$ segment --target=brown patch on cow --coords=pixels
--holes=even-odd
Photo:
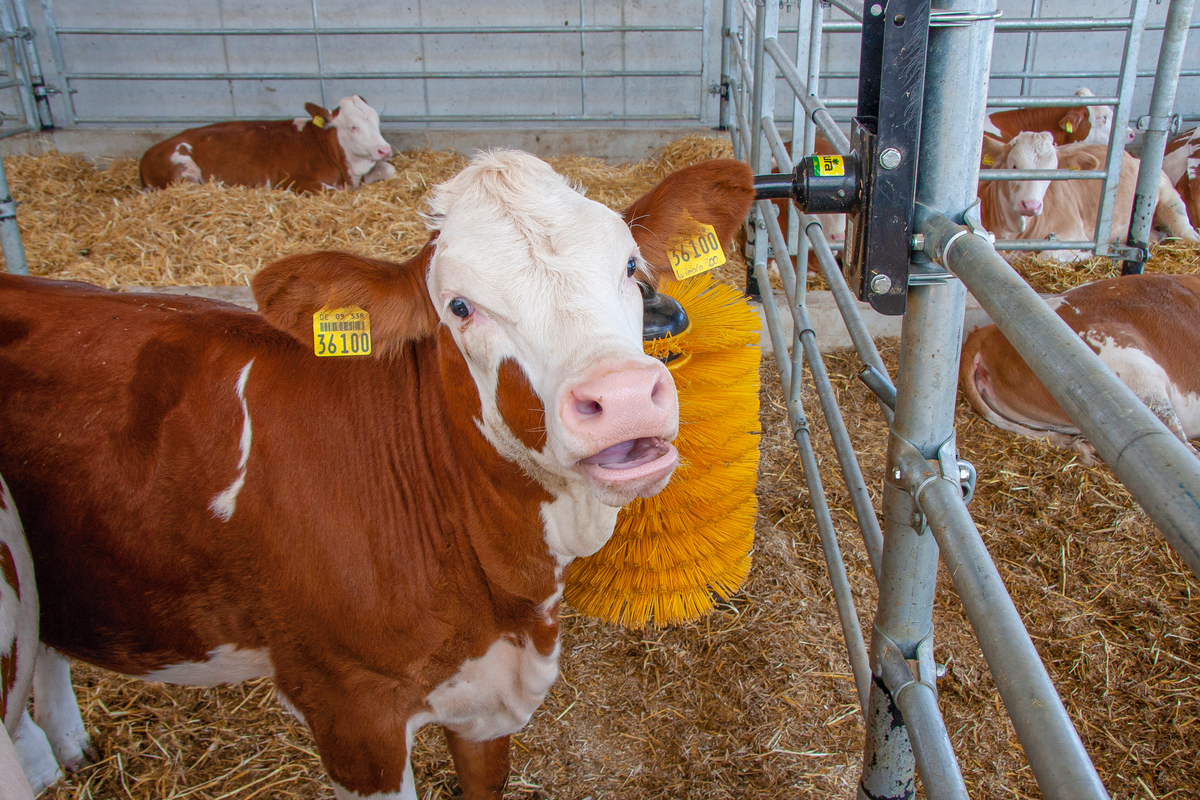
[[[652,269],[663,274],[670,274],[668,252],[677,241],[695,229],[696,222],[712,225],[724,249],[728,252],[736,232],[741,225],[754,200],[753,174],[745,164],[739,161],[718,159],[704,162],[679,170],[666,178],[627,208],[623,214],[645,261]]]
[[[410,341],[431,336],[439,323],[425,284],[429,261],[433,253],[433,238],[417,256],[402,264],[340,252],[323,252],[290,256],[270,264],[255,276],[251,284],[260,313],[273,325],[301,342],[309,351],[313,351],[313,315],[324,309],[358,305],[370,315],[373,353],[376,357],[394,356]]]
[[[497,406],[507,426],[525,446],[540,452],[546,445],[546,425],[544,405],[531,385],[524,371],[516,361],[510,358],[503,361],[499,369],[497,389]]]
[[[126,390],[129,398],[124,427],[117,433],[117,454],[133,456],[130,465],[138,473],[160,446],[164,426],[168,417],[182,402],[199,367],[200,353],[193,345],[160,339],[149,340],[138,352],[133,373]]]
[[[9,653],[0,654],[0,713],[7,717],[7,701],[17,677],[18,652],[19,644],[15,637]]]
[[[28,320],[18,319],[6,318],[0,320],[0,347],[6,347],[17,343],[27,338],[30,334],[32,330],[32,325]]]
[[[0,573],[5,583],[13,588],[18,599],[20,599],[20,583],[17,568],[9,546],[5,542],[0,542]],[[0,508],[3,508],[3,501],[0,497]]]

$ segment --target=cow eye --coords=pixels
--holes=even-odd
[[[631,277],[635,274],[637,266],[635,258],[631,256],[627,263],[627,276]]]
[[[470,316],[474,309],[470,302],[462,298],[455,298],[450,301],[449,307],[452,313],[459,317],[464,319]]]

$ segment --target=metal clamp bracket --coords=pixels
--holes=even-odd
[[[938,447],[936,460],[927,460],[912,443],[893,432],[890,437],[889,450],[893,466],[892,478],[894,484],[912,497],[915,509],[911,527],[920,534],[925,532],[926,524],[925,515],[922,509],[922,494],[934,481],[945,480],[954,485],[962,495],[965,505],[973,499],[977,482],[977,471],[970,462],[957,458],[956,442],[954,434]]]
[[[1181,116],[1178,112],[1166,117],[1154,117],[1147,115],[1137,118],[1135,125],[1136,129],[1140,131],[1149,131],[1153,130],[1164,131],[1172,135],[1177,134],[1181,126]],[[1161,119],[1165,120],[1166,124],[1161,126],[1153,126],[1154,119]]]

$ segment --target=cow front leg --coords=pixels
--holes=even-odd
[[[58,761],[68,770],[75,770],[97,760],[97,755],[85,729],[71,682],[69,661],[66,657],[45,645],[39,644],[35,663],[33,687],[34,701],[34,721],[44,732]]]
[[[509,737],[505,736],[485,742],[472,742],[444,726],[443,730],[455,766],[464,800],[498,800],[502,798],[509,774]]]

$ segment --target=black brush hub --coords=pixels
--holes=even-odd
[[[687,329],[689,322],[687,315],[680,303],[673,298],[659,293],[651,286],[639,281],[638,285],[643,297],[643,341],[655,340],[677,335]]]

